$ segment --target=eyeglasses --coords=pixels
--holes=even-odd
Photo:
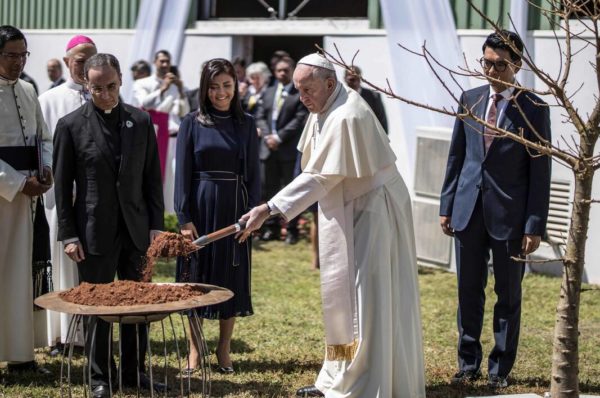
[[[95,95],[99,95],[103,93],[104,91],[113,92],[119,88],[119,87],[118,83],[112,83],[106,86],[94,86],[90,87],[90,92]]]
[[[484,58],[480,58],[480,63],[484,70],[488,71],[489,70],[493,67],[498,72],[504,72],[509,64],[508,62],[504,61],[500,61],[494,62]]]
[[[4,52],[0,52],[0,55],[14,61],[15,60],[20,59],[24,60],[28,58],[30,55],[30,53],[31,52],[27,51],[22,53]]]

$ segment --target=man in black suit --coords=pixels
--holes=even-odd
[[[119,279],[140,281],[141,277],[141,261],[150,243],[163,228],[163,214],[164,210],[158,152],[153,125],[147,113],[120,102],[119,95],[121,76],[118,60],[110,54],[96,54],[86,61],[84,71],[87,84],[93,100],[59,120],[55,130],[53,162],[57,180],[55,191],[58,217],[58,239],[65,244],[65,253],[77,263],[80,281],[94,283],[111,283],[117,274]],[[112,380],[116,380],[113,360],[108,360],[109,324],[96,317],[90,317],[86,324],[88,332],[86,348],[92,367],[90,383],[93,389],[93,397],[109,397],[109,371],[113,373]],[[123,325],[121,337],[123,384],[136,387],[139,368],[141,387],[152,388],[144,372],[144,359],[148,332],[144,325],[139,325],[139,352],[136,353],[136,325]],[[154,389],[163,389],[164,385],[155,384]],[[73,198],[74,183],[77,191]]]
[[[387,119],[385,109],[381,97],[379,93],[361,86],[360,81],[361,83],[360,77],[362,73],[361,69],[357,66],[353,66],[353,72],[345,71],[345,81],[348,86],[358,92],[361,96],[369,105],[385,131],[387,135],[388,131]]]
[[[258,103],[256,113],[256,125],[262,138],[259,156],[261,160],[264,173],[264,187],[263,198],[270,198],[274,195],[283,187],[293,180],[297,152],[297,145],[309,112],[300,100],[300,96],[293,84],[292,79],[295,63],[290,57],[283,57],[275,65],[275,76],[278,82],[267,89]],[[265,223],[265,229],[262,236],[263,240],[279,239],[278,219],[269,220],[270,224]],[[286,243],[293,244],[298,240],[297,220],[292,220],[288,223]]]
[[[537,249],[544,234],[549,207],[551,159],[506,137],[497,137],[494,131],[484,126],[481,120],[534,142],[551,142],[549,108],[537,95],[518,89],[515,77],[520,68],[523,45],[520,38],[513,32],[490,33],[483,45],[482,68],[490,84],[463,92],[457,114],[469,108],[479,120],[457,118],[452,136],[440,206],[440,222],[443,232],[455,238],[459,301],[457,318],[459,335],[458,352],[459,372],[452,378],[454,383],[473,381],[481,376],[482,349],[480,338],[482,329],[488,266],[491,251],[493,260],[494,288],[497,298],[493,315],[493,327],[495,344],[488,357],[488,385],[493,388],[504,388],[516,357],[519,336],[524,263],[512,259],[528,255]]]

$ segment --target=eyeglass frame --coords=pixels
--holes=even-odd
[[[120,88],[120,84],[116,82],[111,83],[105,86],[94,86],[90,87],[89,82],[86,81],[88,85],[88,89],[91,94],[96,95],[100,95],[106,91],[107,92],[113,92],[119,89]]]
[[[5,57],[9,59],[10,60],[14,61],[18,59],[24,60],[28,59],[31,54],[29,51],[27,51],[23,53],[5,52],[0,52],[0,55]]]
[[[499,61],[495,62],[489,60],[484,57],[483,57],[479,59],[480,66],[481,65],[484,70],[489,71],[493,66],[495,71],[500,73],[504,72],[509,65],[514,65],[513,63],[505,61]],[[504,65],[500,68],[498,66],[500,65]]]

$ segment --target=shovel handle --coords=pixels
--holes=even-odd
[[[215,241],[231,235],[241,231],[245,229],[246,225],[246,221],[242,221],[216,231],[209,234],[204,235],[193,241],[193,244],[202,247]]]

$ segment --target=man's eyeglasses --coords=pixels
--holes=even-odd
[[[0,52],[0,55],[11,60],[15,60],[20,59],[26,60],[30,55],[30,53],[31,52],[27,51],[22,53],[4,52]]]
[[[482,68],[486,71],[490,70],[493,66],[497,72],[504,72],[509,64],[508,62],[504,61],[500,61],[494,62],[484,58],[481,58],[480,61]]]
[[[106,86],[94,86],[90,87],[90,92],[95,95],[99,95],[103,93],[104,91],[113,92],[119,88],[119,87],[118,83],[112,83]]]

